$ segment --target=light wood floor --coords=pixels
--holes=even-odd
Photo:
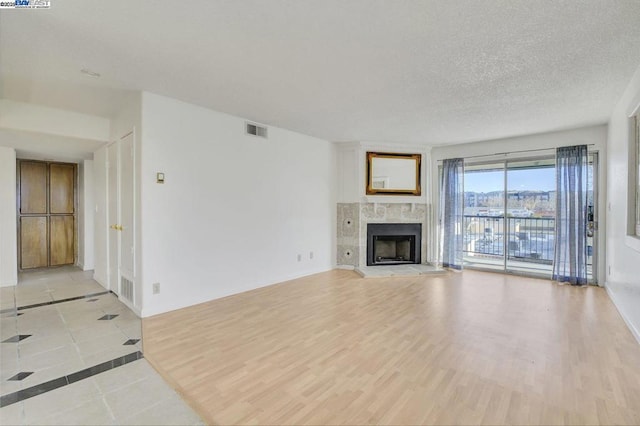
[[[336,270],[221,299],[143,320],[144,354],[210,424],[620,424],[640,424],[640,345],[636,342],[603,289],[560,286],[549,281],[470,271],[439,276],[363,279],[352,271]]]

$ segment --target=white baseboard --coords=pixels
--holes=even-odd
[[[13,280],[12,278],[12,280],[0,281],[0,287],[7,287],[16,286],[17,284],[17,279]]]
[[[608,283],[605,283],[605,288],[610,298],[631,332],[640,345],[640,321],[635,321],[632,319],[623,302],[624,296],[617,294],[615,290],[613,290],[612,285]],[[636,310],[640,303],[640,292],[638,298],[638,302],[636,305]]]
[[[141,309],[138,308],[133,305],[126,299],[118,296],[118,300],[124,304],[131,310],[140,318],[142,318],[142,316]]]
[[[93,279],[105,288],[105,289],[110,290],[108,286],[106,277],[103,277],[96,274],[94,270]]]
[[[352,265],[336,265],[335,269],[351,270],[355,270],[355,267]]]
[[[289,281],[308,276],[333,270],[337,267],[332,264],[327,265],[322,265],[315,268],[304,270],[291,274],[283,274],[267,281],[253,283],[249,286],[241,291],[222,294],[216,296],[209,299],[195,300],[181,305],[169,306],[159,306],[155,305],[151,307],[147,304],[141,309],[141,318],[145,318],[184,308],[222,298],[243,293],[265,287]]]

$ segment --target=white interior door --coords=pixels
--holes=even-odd
[[[118,185],[118,142],[112,144],[107,148],[108,162],[107,170],[108,182],[108,206],[107,211],[109,228],[108,235],[108,285],[110,290],[119,295],[119,232],[117,227],[120,222],[118,216],[119,208]]]

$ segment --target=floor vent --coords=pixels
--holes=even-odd
[[[121,296],[132,303],[134,302],[133,297],[133,282],[125,277],[121,277]]]
[[[246,123],[246,133],[250,135],[258,136],[260,137],[267,138],[267,128],[258,125],[253,123]]]

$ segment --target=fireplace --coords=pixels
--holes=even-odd
[[[398,224],[392,223],[388,224],[367,224],[367,266],[381,265],[404,264],[417,264],[421,263],[421,231],[422,225],[419,223],[402,223]]]

